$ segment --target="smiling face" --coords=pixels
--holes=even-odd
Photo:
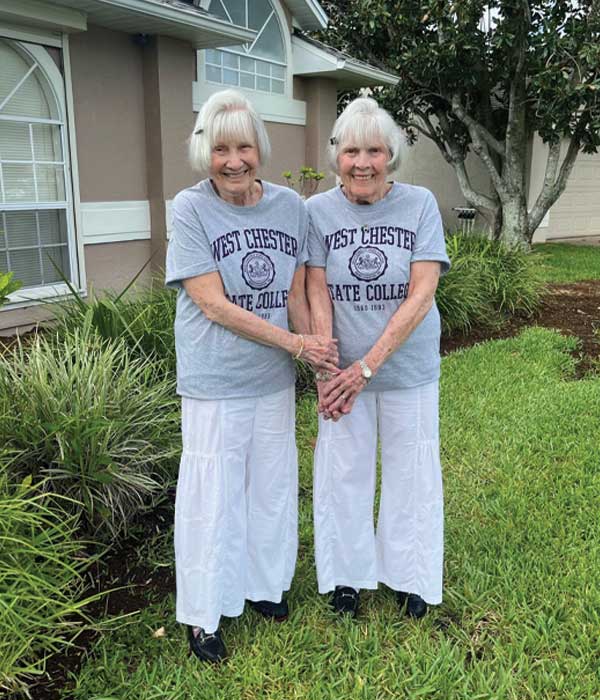
[[[245,204],[252,196],[257,170],[260,164],[259,152],[255,144],[248,141],[223,141],[216,142],[211,152],[210,176],[219,195],[225,200],[235,204]]]
[[[345,195],[352,203],[372,203],[382,198],[387,190],[388,163],[390,154],[387,148],[383,142],[378,141],[364,146],[355,145],[351,142],[345,144],[340,147],[338,158],[338,169]]]

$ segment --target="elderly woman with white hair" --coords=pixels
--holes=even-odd
[[[339,357],[334,340],[308,333],[309,319],[305,293],[308,221],[304,203],[293,190],[258,179],[257,172],[269,157],[270,145],[264,125],[247,99],[228,89],[213,95],[201,108],[189,146],[191,166],[209,176],[177,195],[172,204],[173,229],[167,255],[166,283],[178,289],[175,329],[177,360],[177,391],[182,397],[182,427],[183,447],[176,495],[175,540],[178,621],[187,625],[191,651],[201,660],[219,662],[227,655],[219,627],[220,617],[241,615],[246,601],[262,615],[281,621],[289,615],[283,592],[289,589],[295,566],[297,546],[297,457],[294,432],[294,358],[301,358],[323,369],[335,369]]]
[[[375,589],[381,582],[396,591],[401,610],[413,617],[422,617],[430,604],[441,603],[443,556],[443,505],[438,426],[438,399],[440,320],[434,297],[440,274],[449,268],[439,210],[432,194],[424,188],[390,181],[389,175],[399,167],[404,142],[400,131],[389,114],[369,98],[358,98],[348,105],[334,125],[329,148],[330,163],[341,185],[309,199],[309,252],[307,280],[313,332],[339,340],[340,373],[317,372],[320,419],[314,466],[314,511],[316,559],[319,593],[332,592],[332,605],[337,612],[357,615],[360,589]],[[378,440],[381,446],[381,497],[376,532],[373,521]]]

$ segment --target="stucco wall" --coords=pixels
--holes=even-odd
[[[89,25],[87,32],[70,35],[71,62],[81,198],[82,202],[147,200],[144,98],[142,67],[142,49],[134,44],[130,35]]]
[[[453,207],[467,206],[454,170],[444,159],[436,145],[424,136],[420,136],[416,144],[408,148],[401,168],[395,179],[399,181],[426,187],[432,191],[436,198],[446,227],[452,230],[461,227],[455,211],[451,211]],[[467,160],[467,168],[474,189],[485,193],[489,192],[489,181],[483,164],[474,155],[470,155]],[[485,228],[488,224],[482,217],[478,216],[475,222],[475,227]]]
[[[286,184],[281,172],[289,170],[296,173],[305,163],[305,128],[300,126],[267,122],[266,125],[272,149],[272,155],[270,163],[263,168],[261,174],[265,179],[280,184]]]

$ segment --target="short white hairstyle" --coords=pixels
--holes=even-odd
[[[212,94],[200,109],[193,132],[189,140],[189,160],[193,169],[206,175],[210,172],[211,154],[214,147],[219,143],[251,143],[257,147],[261,167],[268,161],[271,154],[271,148],[265,125],[249,100],[237,91],[229,89]]]
[[[334,124],[328,148],[328,154],[329,164],[333,172],[339,175],[338,159],[341,149],[349,145],[356,146],[360,148],[367,148],[381,142],[387,147],[390,155],[387,165],[388,174],[398,170],[401,164],[406,146],[405,136],[388,112],[379,106],[377,102],[371,98],[359,97],[349,103]]]

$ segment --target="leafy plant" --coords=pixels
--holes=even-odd
[[[0,358],[0,444],[14,453],[12,468],[17,475],[44,479],[47,488],[83,503],[83,523],[89,530],[114,537],[125,532],[135,514],[151,502],[173,478],[178,450],[178,406],[172,378],[159,363],[132,357],[124,341],[103,340],[89,327],[61,335],[37,337],[26,349],[19,343],[13,351]]]
[[[61,497],[50,497],[43,492],[43,484],[32,485],[30,475],[19,485],[10,485],[5,464],[0,469],[0,691],[26,691],[27,677],[42,674],[47,656],[68,644],[81,629],[85,618],[82,609],[90,600],[82,600],[84,585],[83,574],[94,559],[81,556],[82,543],[77,538],[77,516],[68,513],[66,507],[74,505]]]
[[[174,374],[176,363],[174,331],[176,296],[172,290],[165,288],[161,280],[155,280],[150,287],[138,292],[135,296],[127,297],[108,292],[102,297],[91,296],[86,302],[79,296],[74,300],[61,305],[56,317],[58,323],[57,330],[60,334],[69,333],[78,328],[92,329],[104,340],[122,340],[134,356],[144,359],[162,360],[167,371]]]
[[[441,279],[436,296],[436,300],[442,319],[444,332],[465,331],[474,325],[490,326],[496,324],[509,315],[531,316],[539,306],[544,284],[537,258],[521,248],[508,246],[500,241],[492,241],[486,235],[476,234],[455,233],[447,235],[446,244],[452,266],[449,272]]]
[[[22,283],[17,280],[13,280],[13,272],[8,272],[5,273],[0,271],[0,307],[4,305],[8,300],[9,295],[13,293],[22,287]]]
[[[325,173],[316,171],[311,166],[304,166],[300,168],[297,178],[294,178],[294,174],[290,171],[286,171],[282,173],[289,187],[296,189],[302,197],[307,198],[314,194],[318,188],[319,182],[325,178]]]

